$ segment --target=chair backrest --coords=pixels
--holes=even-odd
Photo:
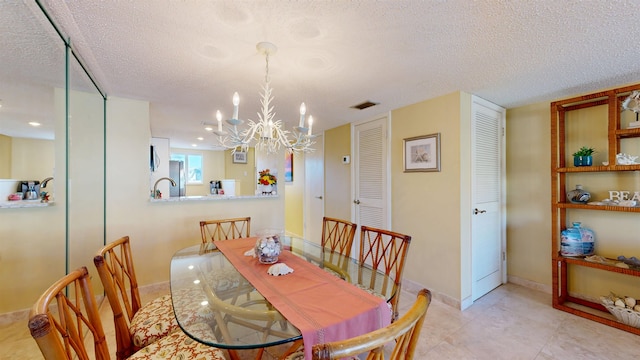
[[[357,226],[358,225],[344,220],[327,217],[323,217],[323,223],[321,243],[322,246],[338,253],[349,256],[351,251],[352,245]]]
[[[117,346],[117,355],[119,359],[128,357],[136,351],[133,339],[129,331],[131,320],[141,307],[141,300],[134,268],[129,236],[124,236],[103,247],[94,258],[94,262],[101,280],[111,308],[113,312]]]
[[[240,238],[245,238],[250,236],[250,217],[243,217],[241,218],[237,218],[214,220],[204,221],[200,221],[202,243],[224,240]]]
[[[328,360],[354,356],[365,353],[369,353],[367,359],[385,359],[384,349],[386,344],[391,343],[395,340],[395,344],[388,360],[409,360],[413,359],[414,354],[426,313],[431,301],[431,294],[429,290],[421,289],[414,304],[401,318],[384,328],[346,340],[314,345],[312,349],[312,360]]]
[[[43,355],[46,360],[57,360],[86,359],[109,360],[109,353],[98,309],[98,305],[91,286],[90,276],[85,266],[71,272],[56,282],[43,293],[32,308],[29,317],[28,326]],[[93,353],[88,347],[93,342]]]
[[[393,312],[392,320],[396,320],[398,316],[398,307],[401,288],[402,276],[405,262],[408,250],[411,240],[411,236],[387,230],[379,229],[362,225],[360,239],[359,260],[360,264],[367,264],[378,270],[384,271],[385,277],[382,281],[382,286],[374,286],[379,280],[374,272],[369,284],[362,284],[362,280],[360,274],[358,281],[361,285],[371,288],[381,289],[381,294],[388,298],[388,295],[395,294],[390,301]]]

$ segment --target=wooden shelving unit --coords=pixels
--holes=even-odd
[[[640,213],[640,207],[631,207],[579,204],[566,202],[567,184],[567,175],[575,173],[591,173],[639,171],[640,165],[616,165],[616,154],[620,153],[622,139],[640,138],[640,129],[621,129],[621,102],[634,90],[640,90],[640,83],[606,91],[558,101],[551,103],[551,139],[552,205],[552,243],[553,307],[576,315],[639,335],[640,329],[618,322],[601,304],[570,295],[568,290],[569,278],[568,270],[569,265],[590,268],[622,274],[633,277],[640,277],[640,269],[626,269],[607,264],[590,262],[580,258],[564,257],[560,255],[560,232],[567,227],[567,212],[574,209],[599,211]],[[601,135],[607,138],[607,158],[609,165],[597,165],[586,167],[573,167],[566,163],[568,158],[568,150],[565,145],[567,134],[566,116],[568,112],[602,105],[607,106],[607,118],[602,120],[607,122],[607,133]],[[635,253],[640,254],[639,247]]]

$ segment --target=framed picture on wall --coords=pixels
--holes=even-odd
[[[285,182],[293,182],[293,158],[294,154],[292,153],[286,153],[285,158]]]
[[[233,163],[246,164],[247,162],[247,153],[245,152],[236,152],[232,154],[233,158]]]
[[[440,133],[433,134],[414,137],[404,139],[403,155],[404,159],[404,172],[440,172]]]

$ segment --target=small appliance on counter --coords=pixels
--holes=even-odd
[[[33,180],[28,180],[26,181],[20,181],[18,185],[17,192],[22,193],[24,194],[23,200],[36,200],[40,199],[40,182]]]
[[[224,192],[224,190],[221,194],[220,190],[222,189],[222,184],[220,180],[214,180],[210,181],[210,194],[214,195],[223,194]]]

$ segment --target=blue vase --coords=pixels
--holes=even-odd
[[[591,155],[589,156],[574,156],[574,166],[578,167],[581,166],[592,166],[592,157]]]
[[[581,222],[573,222],[572,227],[561,231],[561,243],[560,252],[562,256],[577,257],[589,256],[594,254],[595,235],[593,231],[589,229],[581,227]]]

